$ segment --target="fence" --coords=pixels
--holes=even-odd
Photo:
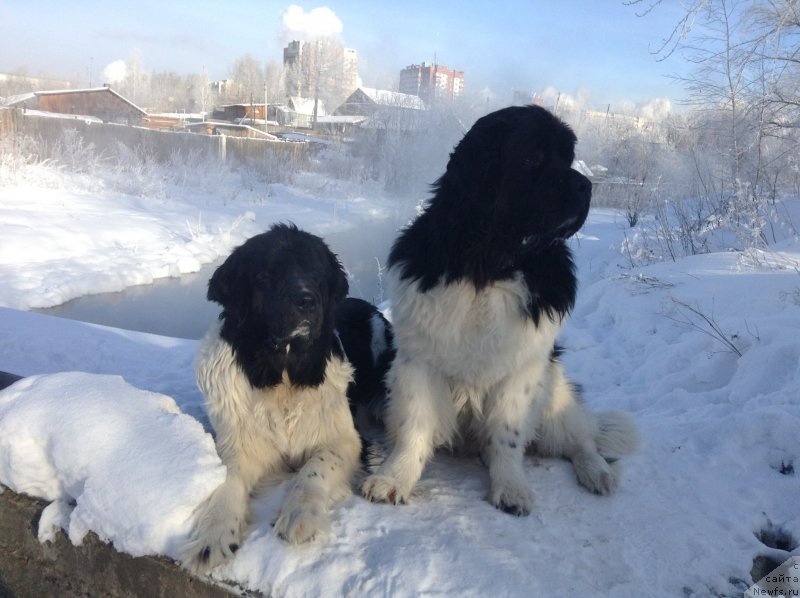
[[[87,144],[91,143],[99,153],[113,153],[120,143],[131,149],[145,154],[160,162],[167,162],[175,152],[202,157],[213,157],[236,164],[253,166],[268,163],[279,168],[283,166],[301,167],[319,150],[318,144],[277,141],[180,132],[160,131],[117,124],[87,122],[75,119],[66,119],[27,115],[17,109],[0,109],[0,136],[18,135],[27,136],[51,144],[58,142],[67,130],[76,130]]]
[[[0,109],[0,136],[7,136],[14,135],[17,130],[17,124],[20,114],[18,110]]]

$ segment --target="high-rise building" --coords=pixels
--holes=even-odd
[[[429,105],[439,100],[452,100],[460,96],[464,89],[464,71],[450,70],[447,66],[435,64],[431,65],[423,62],[422,64],[409,66],[400,71],[399,88],[400,92],[419,96]]]
[[[356,50],[344,47],[336,42],[328,40],[316,40],[311,42],[299,41],[292,41],[284,49],[283,63],[287,73],[285,79],[287,97],[297,96],[307,98],[313,98],[320,94],[324,96],[335,96],[343,99],[352,93],[358,86],[358,58]]]

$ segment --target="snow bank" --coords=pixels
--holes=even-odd
[[[0,185],[0,306],[22,309],[51,307],[87,294],[120,291],[128,286],[148,284],[156,279],[196,272],[203,266],[228,255],[233,248],[278,221],[289,221],[318,234],[347,230],[368,219],[385,218],[391,212],[385,201],[352,197],[352,190],[329,186],[310,174],[302,180],[313,192],[282,185],[251,182],[252,190],[223,186],[224,192],[162,184],[157,178],[147,184],[158,187],[158,197],[145,197],[115,190],[113,183],[94,177],[62,174],[42,166],[25,166],[16,184]]]
[[[176,541],[186,537],[188,520],[194,507],[225,479],[225,470],[216,453],[212,439],[194,418],[182,414],[172,398],[136,389],[119,377],[75,372],[28,377],[0,393],[0,479],[13,490],[52,501],[42,514],[38,532],[40,541],[52,540],[57,530],[64,528],[73,544],[80,544],[88,531],[95,531],[101,539],[112,541],[116,548],[135,556],[156,553],[176,556]]]

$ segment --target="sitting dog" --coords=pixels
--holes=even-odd
[[[388,262],[388,278],[397,353],[388,375],[389,399],[386,417],[391,449],[388,459],[363,483],[363,494],[373,501],[406,502],[436,446],[458,444],[476,446],[490,472],[489,502],[501,510],[517,515],[529,514],[535,499],[522,467],[525,449],[534,446],[540,455],[564,456],[572,461],[579,482],[591,491],[604,494],[616,488],[617,475],[608,462],[636,450],[639,434],[629,414],[618,412],[591,413],[580,402],[578,392],[563,371],[555,341],[563,321],[575,302],[577,283],[567,239],[581,229],[590,208],[591,182],[572,168],[576,136],[562,121],[541,107],[509,107],[480,118],[452,152],[444,175],[434,184],[434,195],[424,210],[394,243]]]
[[[347,396],[348,386],[354,391],[354,372],[334,327],[337,320],[350,331],[367,331],[363,334],[348,333],[348,342],[353,353],[374,356],[361,362],[364,369],[385,361],[380,354],[387,349],[373,340],[371,334],[386,335],[370,321],[380,315],[374,307],[359,299],[345,299],[349,287],[341,264],[320,238],[288,225],[277,225],[237,247],[209,280],[208,299],[222,305],[222,313],[200,344],[196,364],[197,383],[204,396],[219,455],[227,470],[225,482],[198,508],[192,533],[182,552],[182,561],[189,569],[202,570],[213,567],[237,552],[247,525],[249,496],[260,482],[295,472],[294,480],[274,527],[275,534],[291,543],[307,542],[328,528],[330,507],[351,493],[350,482],[358,468],[361,442],[353,422]],[[361,376],[382,378],[380,373],[366,371]]]

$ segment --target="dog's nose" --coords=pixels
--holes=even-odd
[[[574,194],[586,201],[591,199],[592,183],[587,177],[580,173],[574,171],[572,179],[572,189]]]

